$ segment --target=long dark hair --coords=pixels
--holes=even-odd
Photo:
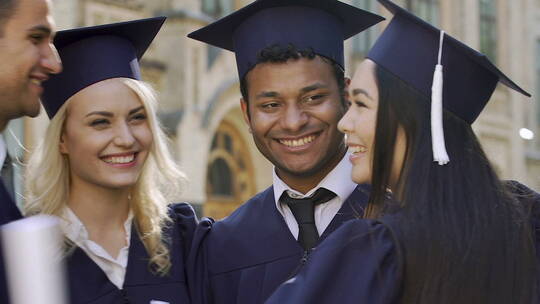
[[[440,166],[432,161],[429,100],[385,69],[377,65],[376,78],[379,94],[379,101],[374,149],[372,190],[368,217],[387,218],[399,237],[404,260],[404,278],[401,299],[402,303],[532,303],[535,296],[536,270],[535,252],[527,206],[520,203],[506,188],[496,175],[469,124],[446,110],[443,119],[447,151],[450,157],[450,164]],[[393,198],[387,199],[397,128],[402,126],[407,140],[406,156],[397,184],[392,188]]]

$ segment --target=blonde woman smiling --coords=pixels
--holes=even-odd
[[[156,98],[151,88],[140,80],[138,61],[161,27],[165,18],[152,18],[127,22],[63,31],[58,33],[55,43],[64,62],[64,71],[44,84],[43,103],[51,120],[42,143],[37,147],[28,164],[27,187],[30,194],[26,214],[44,213],[60,216],[66,240],[66,251],[71,303],[149,303],[153,300],[168,303],[189,303],[184,272],[184,261],[191,233],[196,224],[196,218],[191,207],[186,204],[169,205],[168,197],[176,192],[184,178],[168,151],[166,138],[158,123],[156,115]]]

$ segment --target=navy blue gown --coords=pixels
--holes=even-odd
[[[263,303],[280,284],[296,274],[308,256],[292,235],[283,218],[275,206],[273,187],[270,187],[245,203],[226,219],[214,223],[209,219],[201,221],[193,243],[193,251],[188,264],[190,268],[189,273],[192,284],[192,298],[194,303],[229,303],[246,304]],[[328,227],[321,236],[321,240],[325,238],[345,221],[362,216],[368,198],[366,186],[358,186],[344,203]]]
[[[265,303],[270,304],[292,303],[296,304],[313,303],[322,304],[329,303],[361,303],[390,304],[399,303],[404,270],[401,250],[392,223],[395,219],[391,216],[386,216],[383,221],[371,220],[351,220],[343,225],[323,242],[312,252],[306,265],[298,275],[281,285]],[[532,222],[536,235],[536,247],[540,249],[540,195],[517,182],[509,182],[510,189],[524,205],[532,207]],[[540,261],[540,251],[537,249],[537,260]]]
[[[148,261],[149,257],[145,248],[138,235],[134,225],[131,235],[127,268],[123,289],[119,290],[107,277],[100,267],[89,258],[79,247],[67,258],[68,281],[71,304],[115,304],[120,303],[149,304],[152,299],[176,304],[191,303],[189,297],[185,269],[185,261],[197,222],[192,206],[183,203],[171,205],[171,216],[173,223],[165,232],[166,236],[170,238],[170,254],[172,266],[168,275],[162,277],[149,271]]]
[[[15,220],[21,219],[22,216],[14,201],[12,200],[0,177],[0,225],[3,225]],[[9,303],[9,301],[6,278],[2,250],[2,246],[0,242],[0,303]]]

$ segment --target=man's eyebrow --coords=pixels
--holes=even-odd
[[[315,83],[315,84],[302,88],[301,91],[303,94],[317,89],[324,88],[328,87],[329,86],[319,83]],[[274,91],[264,91],[255,96],[257,97],[255,98],[269,98],[278,97],[279,95],[279,93]]]
[[[364,89],[356,88],[358,89],[353,89],[352,94],[352,96],[356,96],[361,94],[364,95],[368,98],[372,100],[374,99],[371,97],[367,91],[363,90]]]
[[[31,31],[38,31],[43,33],[44,34],[48,35],[48,36],[52,34],[52,29],[50,27],[43,25],[37,25],[28,29],[29,33]]]
[[[265,91],[256,95],[256,99],[261,98],[271,98],[279,96],[279,93],[278,93],[274,91]]]
[[[300,90],[302,91],[300,92],[305,93],[322,88],[326,88],[329,86],[319,83],[315,83],[315,84],[308,86],[305,87]]]

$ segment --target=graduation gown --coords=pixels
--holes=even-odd
[[[22,217],[21,213],[12,199],[4,185],[0,177],[0,225],[3,225],[15,220],[21,219]],[[9,303],[7,284],[5,273],[4,261],[3,260],[2,245],[0,242],[0,303]]]
[[[265,303],[274,304],[293,303],[297,304],[310,303],[376,303],[396,303],[395,299],[399,296],[399,287],[402,270],[397,247],[391,229],[380,222],[371,220],[353,220],[344,224],[319,246],[312,253],[306,265],[298,275],[281,285],[276,291]]]
[[[172,266],[167,276],[156,275],[149,271],[148,261],[149,257],[143,243],[142,244],[134,225],[131,235],[126,274],[123,287],[120,291],[107,277],[100,267],[91,260],[82,249],[76,248],[72,254],[67,257],[68,282],[71,304],[115,304],[120,303],[149,304],[151,300],[157,300],[175,304],[190,303],[186,279],[184,262],[197,222],[193,209],[190,205],[183,203],[172,205],[171,210],[172,226],[165,231],[165,235],[170,239],[170,255]]]
[[[399,303],[401,292],[401,285],[404,271],[402,258],[403,254],[398,243],[399,237],[392,223],[396,219],[392,216],[386,216],[384,222],[373,220],[352,220],[343,225],[314,250],[305,266],[300,273],[280,286],[265,303],[270,304],[278,304],[291,303],[297,304],[310,303],[324,304],[337,303],[361,303],[390,304]],[[525,206],[532,206],[532,212],[531,221],[534,228],[536,247],[540,249],[540,195],[523,185],[516,182],[508,182],[509,188]],[[540,261],[540,254],[537,248],[537,261]]]
[[[194,240],[193,251],[189,264],[190,279],[193,283],[192,296],[194,303],[227,303],[248,304],[261,303],[283,282],[296,274],[306,260],[308,256],[292,235],[283,218],[275,206],[273,187],[270,187],[249,200],[224,220],[214,223],[210,220],[201,221]],[[357,186],[321,236],[321,241],[344,222],[362,215],[368,196],[367,186]]]
[[[0,177],[0,225],[3,225],[15,220],[21,219],[22,215],[15,203],[12,199],[4,185]]]

